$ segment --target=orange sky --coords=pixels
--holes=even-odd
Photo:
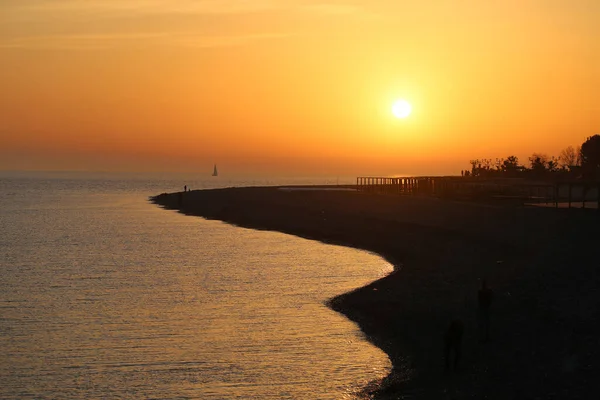
[[[493,158],[516,154],[524,162],[533,151],[557,155],[565,146],[581,144],[587,137],[600,132],[600,0],[504,0],[498,3],[473,0],[402,1],[398,0],[4,0],[0,4],[0,169],[99,170],[153,171],[163,170],[210,171],[214,162],[230,173],[324,174],[329,175],[452,174],[469,167],[469,158]],[[403,97],[414,106],[410,118],[397,121],[390,112],[393,100]]]

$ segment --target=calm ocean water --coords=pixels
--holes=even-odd
[[[388,274],[392,267],[380,257],[353,249],[328,245],[273,232],[253,231],[164,210],[148,202],[148,196],[179,190],[186,184],[193,189],[223,186],[335,182],[323,180],[194,180],[187,176],[146,177],[111,174],[5,173],[0,174],[0,398],[64,398],[329,399],[352,398],[366,383],[387,375],[391,364],[383,352],[368,343],[354,324],[324,306],[326,300]]]

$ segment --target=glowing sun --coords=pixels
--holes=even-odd
[[[394,102],[392,106],[392,112],[396,118],[405,118],[409,116],[412,110],[412,106],[405,100],[400,99]]]

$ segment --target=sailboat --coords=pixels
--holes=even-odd
[[[216,164],[215,163],[213,172],[212,176],[216,176],[214,177],[218,176],[218,173]]]

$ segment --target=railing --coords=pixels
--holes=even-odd
[[[596,208],[600,211],[600,182],[588,181],[571,181],[567,182],[556,182],[556,193],[555,195],[558,208],[558,203],[561,199],[566,203],[568,208],[572,207],[573,203],[580,203],[582,206],[577,208],[586,208],[586,202],[595,203]]]
[[[396,195],[426,195],[449,198],[484,198],[498,200],[510,200],[521,201],[527,204],[543,204],[556,207],[577,208],[585,208],[589,206],[600,209],[600,182],[594,181],[538,182],[526,181],[518,179],[490,179],[444,176],[424,176],[420,177],[356,177],[356,187],[359,192]]]

